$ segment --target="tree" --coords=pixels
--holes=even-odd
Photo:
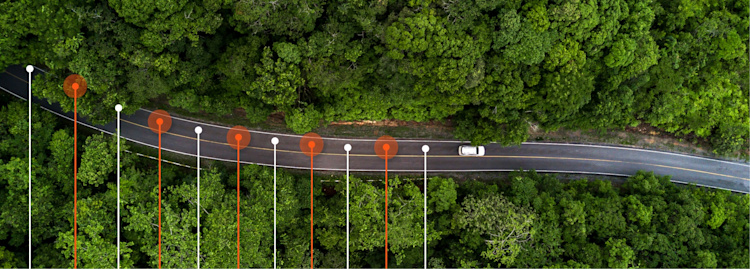
[[[297,133],[305,133],[310,131],[319,126],[323,116],[320,112],[316,110],[314,106],[309,106],[304,108],[293,108],[289,110],[285,116],[285,120],[289,128],[293,131]]]
[[[461,228],[470,230],[483,236],[487,249],[482,252],[482,256],[505,265],[512,265],[518,253],[523,247],[524,243],[532,239],[531,227],[536,217],[534,212],[524,207],[517,206],[503,198],[505,197],[494,195],[490,195],[479,198],[470,195],[462,204],[462,210],[456,213],[455,217],[456,225]]]
[[[102,134],[90,136],[86,139],[81,156],[78,179],[85,185],[90,185],[97,186],[108,180],[108,176],[112,175],[116,168],[116,157],[117,147],[116,143],[112,143],[110,136],[110,141],[104,140],[106,139]]]
[[[305,80],[301,78],[300,70],[297,65],[300,62],[299,53],[294,45],[288,44],[288,46],[278,46],[273,49],[280,55],[278,59],[273,61],[271,49],[267,47],[263,49],[263,55],[260,63],[255,65],[255,70],[258,77],[253,83],[251,89],[247,93],[252,97],[261,99],[264,103],[281,108],[287,108],[295,104],[297,100],[297,89],[303,85]]]
[[[748,39],[744,2],[697,3],[681,1],[644,0],[478,1],[270,1],[171,1],[145,7],[137,1],[115,0],[104,3],[47,1],[42,9],[29,8],[29,3],[2,3],[2,9],[16,15],[0,16],[0,27],[8,33],[0,42],[0,65],[14,64],[24,59],[46,69],[46,75],[35,79],[34,93],[71,110],[73,101],[62,93],[59,83],[68,74],[77,73],[88,79],[88,92],[80,101],[80,113],[95,123],[103,123],[114,117],[113,104],[124,104],[126,113],[134,113],[138,108],[168,105],[207,118],[243,115],[253,123],[261,123],[274,113],[292,118],[285,121],[294,132],[307,132],[324,122],[391,119],[423,121],[452,119],[460,126],[453,135],[476,144],[499,142],[507,146],[525,141],[531,129],[554,130],[558,128],[608,130],[645,123],[680,136],[692,135],[710,142],[718,155],[743,156],[748,141],[747,72],[747,45],[740,41]]]
[[[630,196],[626,197],[625,201],[626,205],[627,215],[628,220],[634,223],[638,223],[643,226],[648,226],[651,221],[653,211],[653,207],[643,205],[636,196]]]
[[[626,244],[625,240],[621,239],[617,240],[611,238],[605,243],[606,247],[606,253],[608,253],[608,259],[607,257],[608,266],[612,268],[626,268],[630,267],[633,263],[634,257],[634,253],[630,247]]]
[[[484,71],[484,64],[480,56],[491,48],[487,26],[481,25],[474,28],[474,32],[470,34],[449,26],[444,19],[436,15],[434,10],[425,9],[415,14],[405,11],[400,14],[401,18],[388,27],[385,32],[384,42],[388,50],[386,56],[396,61],[398,72],[417,79],[413,89],[418,98],[403,108],[395,108],[392,112],[396,119],[423,121],[430,119],[442,119],[461,110],[463,105],[473,102],[477,102],[477,96],[482,88],[477,87],[478,83],[470,83],[471,76],[480,76]],[[428,106],[437,108],[429,110],[423,109]]]
[[[694,261],[696,267],[707,268],[716,268],[717,266],[717,259],[714,253],[713,253],[709,251],[698,251],[695,256],[693,261]]]
[[[320,18],[324,13],[324,2],[320,1],[283,0],[272,2],[236,1],[232,6],[232,15],[230,18],[230,24],[234,26],[237,31],[241,33],[252,34],[262,33],[267,31],[275,35],[286,36],[296,38],[314,29],[316,19]]]
[[[418,255],[412,259],[406,259],[408,252],[415,248],[420,248],[423,242],[422,233],[423,229],[422,220],[423,215],[421,202],[423,197],[418,188],[409,182],[403,182],[398,177],[389,179],[389,251],[395,254],[395,265],[399,266],[404,265],[417,264],[420,260]],[[352,229],[351,233],[352,251],[356,252],[369,251],[376,252],[385,248],[385,190],[364,182],[356,178],[350,178],[351,191],[350,208],[351,215],[350,219]],[[370,265],[375,266],[382,265],[382,260]]]
[[[222,4],[222,1],[174,1],[161,3],[157,5],[144,5],[138,1],[122,0],[111,0],[107,3],[127,22],[136,26],[145,28],[140,37],[142,43],[154,52],[160,52],[175,42],[186,38],[194,42],[199,39],[199,33],[206,33],[211,34],[221,25],[222,17],[217,13]]]

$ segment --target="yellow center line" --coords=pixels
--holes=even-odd
[[[538,159],[563,160],[586,161],[601,162],[620,163],[650,166],[679,170],[718,176],[733,178],[750,181],[750,178],[737,177],[729,175],[693,169],[672,166],[646,163],[621,161],[613,160],[584,158],[562,157],[532,156],[477,156],[481,158],[515,158]],[[467,156],[442,155],[430,155],[431,158],[474,158]],[[188,139],[194,140],[197,138],[174,133],[166,132],[167,134]],[[350,156],[357,157],[375,157],[378,155],[370,154],[350,154]],[[201,139],[201,141],[228,146],[230,145],[227,143]],[[143,128],[150,129],[149,127],[125,120],[121,120],[132,125]],[[415,158],[422,158],[424,155],[398,155],[398,157]],[[323,155],[338,156],[344,156],[347,154],[339,153],[319,153]],[[29,83],[27,81],[9,72],[5,71],[4,72],[25,83]],[[253,147],[248,148],[267,151],[273,151],[273,148]],[[280,150],[276,150],[280,152],[295,153],[304,154],[300,151]]]
[[[481,158],[515,158],[538,159],[563,160],[588,161],[601,162],[621,163],[659,167],[678,170],[707,174],[711,175],[727,177],[750,181],[750,178],[745,178],[699,170],[665,165],[646,163],[621,161],[613,160],[584,158],[562,157],[532,156],[477,156]],[[431,158],[464,158],[472,158],[468,156],[442,155],[430,155]],[[350,154],[350,156],[357,157],[375,157],[378,155],[370,154]],[[168,132],[167,134],[188,139],[195,140],[196,138]],[[222,145],[231,146],[227,143],[201,139],[201,141]],[[121,120],[127,123],[143,128],[150,129],[149,127],[125,120]],[[398,155],[398,157],[417,158],[423,157],[423,155]],[[323,155],[338,156],[344,156],[347,154],[339,153],[319,153]],[[9,72],[5,71],[4,72],[25,83],[29,83],[27,81]],[[268,151],[273,151],[273,148],[253,147],[248,147],[254,149]],[[295,153],[304,154],[300,151],[280,150],[276,150],[280,152]]]
[[[28,84],[29,83],[25,80],[21,78],[16,76],[13,74],[6,71],[3,72],[6,73],[22,81],[23,81],[23,82]]]
[[[654,164],[643,164],[647,165],[666,168],[667,168],[680,170],[707,174],[711,175],[729,177],[738,179],[743,180],[750,181],[750,178],[735,177],[735,176],[728,175],[717,173],[710,172],[706,171],[698,170],[686,168],[676,167],[664,165]],[[640,163],[632,163],[635,164],[642,164]]]
[[[442,155],[429,155],[430,158],[513,158],[538,159],[561,160],[586,161],[599,162],[620,163],[638,165],[652,166],[686,171],[706,174],[733,178],[750,181],[750,178],[745,178],[722,174],[705,171],[672,166],[647,163],[633,162],[614,160],[586,158],[564,157],[534,156],[499,156],[495,155],[483,156],[478,156],[474,157],[470,156]],[[192,140],[196,140],[197,138],[174,133],[166,132],[167,134]],[[374,154],[351,154],[348,156],[359,157],[378,157]],[[201,139],[202,142],[212,143],[221,145],[230,146],[228,143],[219,142],[210,140]],[[151,129],[149,127],[126,120],[121,120],[132,125],[147,129]],[[419,158],[423,158],[423,155],[398,155],[394,157]],[[300,154],[305,154],[301,151],[283,150],[276,149],[278,152],[282,152]],[[320,153],[321,155],[338,156],[347,156],[343,153]],[[254,149],[268,151],[273,151],[273,148],[255,147],[250,146],[249,148]]]

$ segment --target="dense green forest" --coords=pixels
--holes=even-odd
[[[274,1],[186,0],[159,1],[149,4],[132,0],[28,0],[0,2],[0,67],[30,63],[45,68],[49,73],[35,83],[35,93],[72,109],[72,101],[64,95],[59,82],[72,71],[88,79],[89,89],[82,101],[81,112],[101,122],[114,118],[113,105],[122,102],[126,113],[158,101],[193,112],[216,116],[242,112],[249,122],[260,122],[278,111],[291,130],[302,134],[330,121],[397,119],[419,121],[452,119],[457,127],[454,136],[480,144],[495,140],[508,145],[525,141],[530,126],[551,130],[558,128],[595,129],[621,128],[645,123],[678,135],[706,138],[717,153],[731,153],[748,147],[748,10],[748,0],[439,0],[370,0],[278,0]],[[85,105],[88,101],[103,105]]]
[[[471,267],[666,267],[748,267],[750,196],[671,183],[668,177],[641,171],[618,187],[608,181],[579,179],[564,183],[554,176],[520,171],[484,181],[431,177],[428,182],[428,266],[436,268]],[[33,113],[33,267],[62,268],[72,267],[72,221],[72,125],[35,107]],[[113,268],[116,264],[116,227],[115,142],[112,136],[90,133],[79,136],[80,160],[78,195],[78,235],[80,267]],[[0,267],[26,267],[27,228],[26,123],[25,103],[13,100],[0,107],[0,238]],[[157,268],[157,169],[155,160],[124,153],[122,161],[122,265],[126,267]],[[231,164],[211,163],[205,166],[201,179],[201,258],[203,267],[233,268],[236,264],[236,194],[235,171]],[[197,195],[195,169],[163,164],[163,267],[195,267]],[[241,267],[273,267],[273,170],[267,167],[245,165],[241,172]],[[421,177],[397,176],[389,181],[389,267],[422,267],[423,194]],[[351,177],[351,266],[384,268],[384,186],[379,177]],[[294,268],[309,266],[309,183],[307,175],[288,170],[278,170],[278,221],[279,267]],[[345,268],[346,231],[345,177],[338,175],[317,175],[314,188],[315,268]]]

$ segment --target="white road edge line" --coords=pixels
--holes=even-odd
[[[719,162],[750,167],[750,164],[717,159],[699,156],[662,151],[619,146],[596,145],[568,143],[542,142],[522,142],[522,145],[526,144],[533,145],[551,145],[568,146],[589,147],[606,148],[623,150],[627,150],[647,152],[687,157]],[[398,141],[407,143],[412,142],[418,143],[423,142],[438,142],[461,143],[470,143],[470,141],[452,140],[416,140],[404,139]],[[195,121],[189,119],[173,118],[177,120],[210,126],[223,129],[230,129],[230,127]],[[268,132],[253,130],[249,130],[249,132],[254,133],[293,137],[302,137],[302,135],[286,134],[277,134]],[[337,138],[322,138],[326,140],[357,141],[376,141],[376,139]],[[1,88],[19,98],[25,99],[2,87]],[[139,110],[149,112],[153,111],[139,107]],[[44,69],[36,68],[43,72],[48,73]]]
[[[717,159],[677,153],[644,149],[628,147],[622,147],[602,145],[577,144],[569,143],[540,142],[539,142],[524,142],[521,144],[538,145],[551,145],[564,146],[587,147],[603,148],[623,150],[640,151],[644,152],[664,154],[685,157],[700,159],[725,163],[750,167],[750,164],[747,164]]]
[[[619,146],[598,145],[569,143],[543,142],[522,142],[521,145],[549,145],[562,146],[585,147],[605,148],[612,149],[637,151],[686,157],[694,158],[745,166],[750,167],[750,164],[746,164],[742,163],[699,156],[662,151],[629,147]],[[430,140],[408,139],[398,139],[398,142],[413,143],[470,143],[470,141],[456,140]],[[355,141],[372,142],[377,140],[375,139],[363,138],[345,138],[323,137],[324,140]],[[302,135],[277,133],[275,133],[248,129],[250,133],[254,133],[281,136],[302,138]],[[188,119],[178,118],[173,119],[193,123],[203,124],[217,128],[229,130],[230,127],[196,121]],[[140,110],[147,112],[152,112],[151,110],[140,108]],[[493,142],[490,144],[497,144]]]
[[[550,145],[559,146],[582,147],[607,148],[610,149],[623,150],[638,151],[651,153],[662,154],[699,159],[718,162],[746,167],[750,167],[750,163],[743,163],[730,161],[698,156],[670,152],[636,148],[601,145],[580,144],[570,143],[540,142],[523,142],[522,145]],[[462,143],[469,143],[469,141],[449,140],[416,140],[404,139],[397,141],[408,143]],[[174,117],[173,120],[178,120],[193,123],[201,124],[222,129],[230,129],[230,127],[200,122],[192,120],[179,118]],[[253,130],[248,130],[250,133],[255,133],[291,137],[303,137],[300,135],[275,133]],[[376,141],[376,139],[337,138],[323,137],[324,140],[357,141]],[[5,91],[21,99],[25,99],[15,94],[9,90],[0,86]],[[151,110],[140,108],[140,110],[147,112],[152,112]]]
[[[579,171],[549,170],[536,170],[534,171],[545,173],[559,173],[582,174],[600,175],[611,176],[629,177],[630,175],[611,173]],[[427,170],[431,172],[504,172],[517,171],[514,169],[478,169],[473,170]],[[695,183],[688,183],[709,188],[722,189],[742,193],[750,193],[750,190],[733,190],[720,187],[716,187]],[[113,133],[90,125],[86,123],[80,123],[80,124],[103,133],[112,135]],[[157,148],[152,145],[139,141],[133,139],[125,138],[126,140],[153,148]],[[168,149],[161,149],[166,151],[189,156],[196,156],[193,154]],[[40,105],[41,108],[61,117],[71,120],[67,116],[48,109]],[[330,171],[343,171],[346,169],[328,168],[320,168],[317,170]],[[379,172],[380,170],[356,169],[350,171],[361,172]],[[203,157],[208,159],[226,162],[232,162],[234,161],[219,158],[209,157]],[[0,88],[13,95],[25,101],[26,98],[21,97],[1,86]],[[307,169],[306,167],[284,166],[277,167],[292,169]],[[394,172],[419,172],[422,170],[391,170]],[[241,163],[268,166],[265,164],[244,161],[240,161]],[[678,155],[717,161],[721,161],[708,158],[677,154]],[[632,149],[643,151],[659,153],[666,153],[662,152],[640,149]],[[429,140],[425,142],[451,142],[449,141]],[[670,181],[685,184],[685,181],[672,180]],[[727,163],[745,166],[750,166],[738,163],[729,162]],[[579,144],[561,144],[564,145],[579,145]],[[617,149],[624,149],[619,147],[611,147]],[[584,145],[580,144],[581,147],[590,145]],[[528,142],[532,144],[537,142]],[[545,143],[536,143],[539,144],[547,144]],[[600,146],[603,147],[608,147],[610,146]]]
[[[580,174],[607,176],[628,177],[633,176],[626,174],[609,173],[601,172],[573,171],[562,170],[533,170],[540,173]],[[517,169],[484,169],[480,170],[427,170],[430,172],[510,172],[517,171]],[[709,188],[726,190],[734,192],[750,194],[750,189],[747,191],[734,190],[720,187],[715,187],[698,183],[694,183],[677,180],[669,180],[673,182],[686,185],[693,184],[699,186]],[[195,167],[165,160],[162,161],[172,164],[194,169]],[[359,169],[349,171],[364,172],[380,172],[383,170],[368,170]],[[398,172],[414,173],[422,171],[420,170],[392,170]],[[139,153],[135,153],[136,155],[153,159],[157,159],[155,157]],[[285,168],[302,170],[306,168],[287,166],[280,166]],[[218,161],[229,162],[228,160],[208,157],[210,159]],[[337,171],[343,171],[340,169],[324,169],[322,168],[318,170]],[[148,146],[148,145],[140,142],[130,140],[133,142]],[[249,162],[242,162],[249,164],[256,164]],[[263,165],[262,163],[257,165]],[[191,154],[183,153],[189,155]],[[333,182],[338,182],[337,180]]]

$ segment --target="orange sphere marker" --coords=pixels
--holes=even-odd
[[[170,129],[172,121],[171,116],[165,110],[155,110],[149,115],[148,122],[149,128],[158,135],[158,268],[161,268],[162,245],[161,212],[162,189],[161,186],[161,140],[162,134],[166,132]]]
[[[376,140],[374,148],[377,156],[385,160],[385,268],[388,268],[388,159],[393,158],[397,154],[398,150],[398,145],[396,141],[393,137],[385,135],[386,136],[382,136]]]
[[[240,268],[240,150],[248,146],[251,139],[251,136],[249,132],[245,127],[241,126],[235,126],[228,131],[227,136],[227,141],[229,145],[237,151],[237,268]]]
[[[313,184],[313,157],[321,153],[323,149],[324,143],[322,139],[318,134],[310,132],[304,135],[303,136],[300,141],[300,149],[305,155],[310,156],[311,161],[310,168],[310,207],[311,211],[310,230],[311,235],[310,238],[310,268],[313,268],[314,263],[313,246],[314,242],[313,231]]]
[[[233,126],[227,133],[227,142],[231,148],[236,149],[242,149],[246,148],[249,144],[251,140],[251,135],[246,127],[240,126]]]
[[[323,148],[324,142],[320,135],[311,132],[302,136],[300,140],[300,144],[299,144],[301,152],[306,155],[312,157],[316,156],[322,152]]]
[[[82,97],[85,93],[87,89],[87,83],[85,79],[81,76],[77,74],[72,74],[65,78],[63,85],[63,89],[66,95],[71,98],[78,98]]]
[[[384,135],[377,139],[375,143],[374,148],[376,155],[382,159],[388,159],[392,158],[397,154],[398,150],[398,144],[394,138],[388,135]]]
[[[77,99],[83,96],[86,91],[86,80],[81,76],[77,74],[72,74],[65,79],[63,85],[63,89],[66,95],[74,99],[74,172],[74,225],[73,229],[74,235],[74,242],[73,246],[74,258],[74,268],[77,268]]]
[[[148,120],[149,129],[153,132],[157,134],[161,134],[167,132],[171,127],[172,119],[169,113],[165,111],[160,109],[161,110],[156,110],[150,113]]]

